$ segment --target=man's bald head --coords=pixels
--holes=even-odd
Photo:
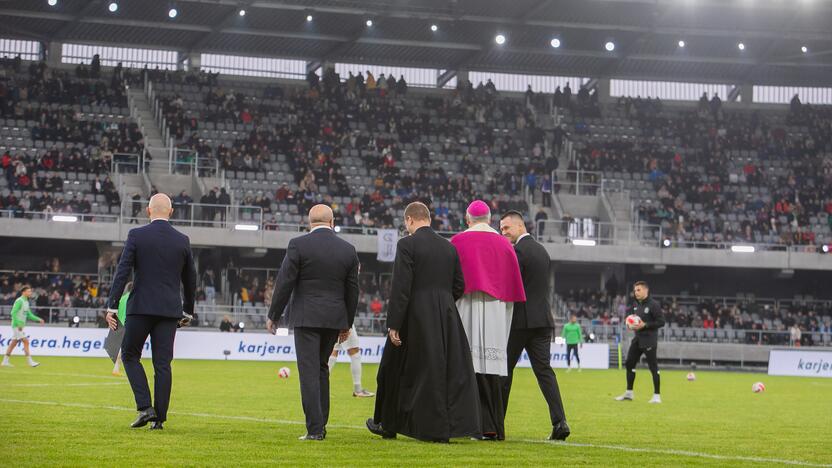
[[[310,228],[321,226],[327,226],[332,227],[334,218],[333,210],[328,206],[323,204],[319,204],[314,206],[310,209],[308,217]]]
[[[151,196],[147,209],[148,216],[151,220],[156,219],[169,219],[173,212],[172,203],[169,197],[161,192]]]

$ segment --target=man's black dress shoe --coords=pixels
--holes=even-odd
[[[570,434],[570,429],[568,425],[565,420],[559,423],[553,427],[553,431],[548,440],[559,440],[564,441]]]
[[[163,423],[160,421],[155,421],[151,424],[150,429],[151,430],[163,430]]]
[[[324,435],[322,434],[307,434],[298,438],[298,440],[306,440],[319,441],[323,441],[324,439]]]
[[[396,434],[392,432],[384,430],[381,424],[376,424],[372,418],[368,418],[366,422],[366,426],[371,433],[378,435],[385,439],[396,439]]]
[[[155,409],[151,407],[144,410],[140,411],[135,421],[131,425],[132,428],[138,428],[146,426],[149,422],[156,421],[157,417]]]

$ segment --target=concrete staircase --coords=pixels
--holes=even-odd
[[[169,156],[166,142],[164,142],[159,122],[157,122],[153,113],[152,103],[149,102],[143,88],[139,87],[133,87],[128,90],[128,97],[131,108],[131,113],[136,119],[144,137],[145,146],[148,154],[153,159],[149,166],[150,172],[168,172],[168,164]]]

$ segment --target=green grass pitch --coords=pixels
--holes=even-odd
[[[374,399],[353,399],[348,364],[338,364],[333,375],[331,418],[326,442],[297,441],[297,437],[305,432],[296,375],[284,381],[276,376],[281,363],[226,361],[175,361],[172,409],[164,432],[128,428],[135,415],[132,397],[126,378],[111,377],[109,360],[86,358],[42,358],[40,368],[27,368],[22,356],[11,359],[17,367],[0,369],[0,417],[2,424],[0,466],[227,466],[250,465],[366,466],[581,465],[612,466],[759,466],[783,464],[823,465],[832,463],[832,380],[699,371],[695,382],[688,382],[681,370],[662,373],[663,405],[648,405],[652,390],[648,372],[638,372],[634,402],[615,402],[612,398],[623,390],[624,371],[557,372],[572,435],[565,444],[544,441],[550,430],[546,407],[530,369],[518,369],[506,423],[508,440],[502,443],[458,440],[449,445],[423,443],[402,437],[389,441],[372,436],[363,427],[364,420],[371,415]],[[364,384],[373,390],[376,365],[364,365]],[[766,393],[752,394],[751,384],[758,380],[766,383]]]

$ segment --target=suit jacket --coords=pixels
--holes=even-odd
[[[188,237],[175,229],[166,220],[156,220],[146,225],[129,231],[127,240],[120,259],[110,292],[108,307],[117,310],[119,301],[132,270],[134,278],[134,286],[127,303],[127,315],[140,314],[176,318],[181,318],[183,311],[193,315],[196,284],[196,273]]]
[[[268,318],[276,322],[280,320],[284,310],[291,300],[291,304],[288,322],[289,327],[312,327],[344,330],[352,326],[356,312],[359,294],[358,279],[358,269],[359,263],[355,248],[350,244],[337,236],[331,229],[321,228],[303,236],[291,239],[278,274]]]
[[[530,236],[525,236],[515,244],[515,251],[517,255],[526,296],[526,302],[515,302],[511,329],[554,328],[549,299],[550,292],[549,279],[549,273],[550,259],[548,253],[542,245]]]

